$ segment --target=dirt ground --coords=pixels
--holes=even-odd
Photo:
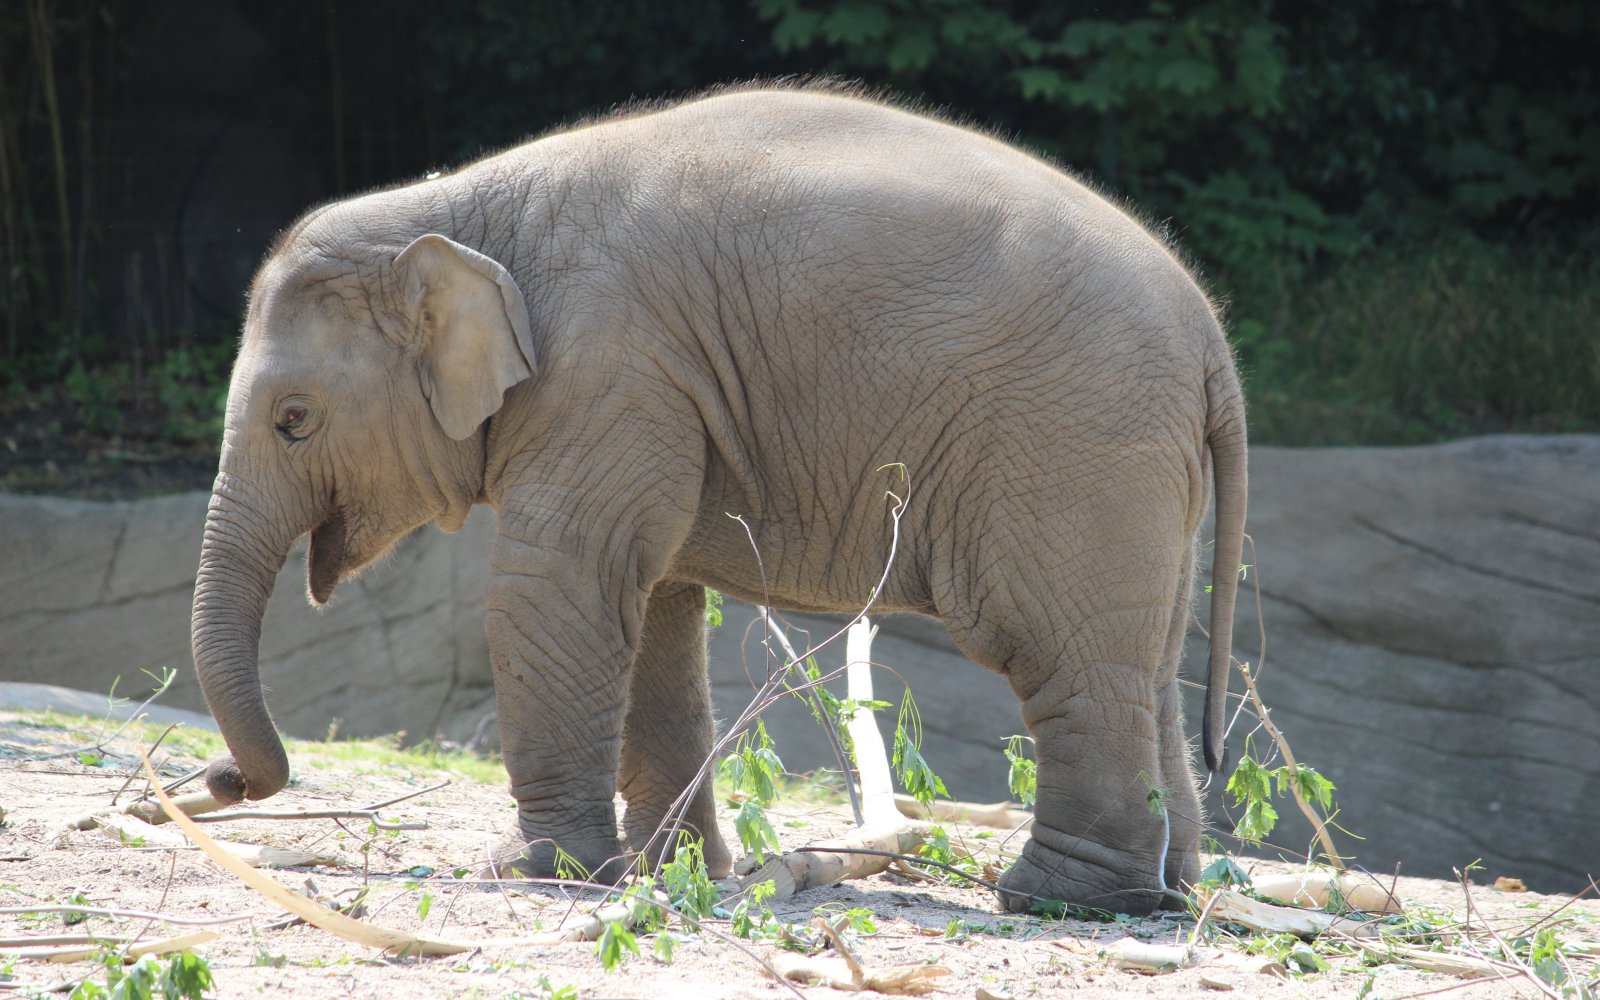
[[[464,768],[422,755],[334,753],[318,743],[291,745],[296,780],[262,809],[348,809],[416,792],[448,779],[449,785],[382,810],[385,820],[427,824],[423,829],[371,833],[365,820],[243,820],[206,826],[219,839],[336,853],[338,864],[271,871],[281,885],[345,901],[370,884],[366,922],[484,945],[451,957],[394,959],[305,925],[281,926],[283,911],[191,847],[178,847],[170,825],[140,843],[108,830],[68,831],[71,820],[107,805],[128,779],[138,741],[152,737],[136,727],[110,744],[98,765],[85,764],[76,752],[105,730],[95,720],[0,711],[0,909],[63,903],[75,896],[97,906],[157,912],[171,918],[233,920],[201,928],[137,919],[95,917],[70,925],[63,916],[0,912],[0,994],[69,989],[84,977],[103,977],[96,964],[5,958],[6,950],[46,935],[93,933],[155,939],[205,928],[218,936],[199,948],[215,977],[214,996],[552,997],[747,998],[842,996],[827,986],[777,986],[756,960],[777,952],[771,940],[729,941],[730,922],[712,921],[701,935],[675,927],[679,939],[670,965],[653,956],[650,937],[613,973],[604,972],[591,942],[533,946],[492,942],[547,930],[583,916],[594,902],[554,890],[482,883],[454,873],[479,869],[488,846],[511,829],[512,803],[489,767]],[[772,907],[778,920],[805,925],[815,911],[865,908],[875,914],[876,933],[850,935],[849,946],[867,966],[933,962],[950,970],[930,996],[963,998],[1144,996],[1189,997],[1220,989],[1241,997],[1410,997],[1440,992],[1469,997],[1546,996],[1526,977],[1462,979],[1392,963],[1371,965],[1327,947],[1329,971],[1287,976],[1208,966],[1153,976],[1109,967],[1105,948],[1125,936],[1166,943],[1185,941],[1195,925],[1190,915],[1104,923],[1002,915],[987,889],[884,875],[804,893]],[[1537,925],[1555,928],[1566,941],[1600,941],[1600,901],[1472,887],[1473,922],[1515,940]],[[781,801],[770,813],[785,847],[797,847],[847,828],[848,809],[813,796]],[[1397,890],[1410,911],[1439,926],[1466,916],[1462,886],[1401,877]],[[176,776],[202,762],[210,737],[163,743],[163,776]],[[952,840],[994,843],[1005,835],[952,826]],[[1569,967],[1594,990],[1595,959],[1569,956]],[[1280,863],[1245,861],[1256,873],[1288,870]],[[726,809],[724,834],[735,844],[731,809]],[[1242,941],[1223,937],[1222,947],[1242,952]]]

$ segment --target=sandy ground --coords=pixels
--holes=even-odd
[[[200,949],[215,976],[214,996],[546,997],[573,986],[581,997],[744,998],[843,996],[831,987],[780,987],[765,975],[757,959],[776,952],[771,940],[729,942],[726,920],[708,926],[722,938],[683,931],[670,965],[653,956],[649,937],[616,973],[603,971],[592,943],[493,944],[445,958],[394,959],[305,925],[279,927],[283,911],[193,848],[164,846],[168,833],[130,844],[109,830],[67,831],[70,820],[106,805],[128,777],[138,730],[114,742],[102,766],[86,766],[74,755],[47,757],[91,742],[95,724],[27,713],[0,712],[0,908],[62,903],[76,893],[98,906],[154,911],[172,918],[239,919],[209,927],[219,935]],[[1469,998],[1544,995],[1526,978],[1471,980],[1335,955],[1326,972],[1287,977],[1211,967],[1154,976],[1110,968],[1104,954],[1109,943],[1127,936],[1155,942],[1182,942],[1195,925],[1188,915],[1104,923],[1005,916],[984,888],[912,880],[890,874],[805,893],[773,907],[777,918],[804,927],[814,911],[865,908],[875,914],[877,933],[850,936],[850,946],[864,964],[934,963],[949,968],[932,997],[1194,996],[1220,989],[1242,997],[1407,997],[1440,992]],[[360,820],[244,820],[206,826],[223,839],[336,853],[338,864],[271,872],[285,886],[343,900],[370,884],[367,922],[475,943],[529,935],[582,917],[594,902],[557,891],[481,883],[452,873],[479,868],[487,846],[509,830],[513,809],[501,782],[433,769],[425,759],[369,761],[321,754],[314,744],[291,748],[297,780],[266,806],[273,809],[350,808],[407,794],[449,779],[450,785],[383,810],[387,820],[427,824],[425,829],[373,833]],[[193,930],[144,919],[93,918],[69,927],[60,915],[0,915],[0,994],[71,985],[98,972],[94,964],[4,958],[17,939],[84,932],[158,938]],[[1566,940],[1600,940],[1600,901],[1472,887],[1475,925],[1489,924],[1511,940],[1543,920]],[[800,846],[848,827],[846,808],[814,798],[776,807],[770,814],[785,846]],[[1397,891],[1411,910],[1443,924],[1466,914],[1462,886],[1401,877]],[[163,775],[176,776],[200,761],[180,751],[166,760]],[[1576,957],[1568,962],[1578,978],[1594,982],[1596,961]],[[1287,870],[1281,863],[1246,861],[1256,871]],[[979,837],[975,828],[952,828],[952,837]],[[729,808],[724,833],[735,844]]]

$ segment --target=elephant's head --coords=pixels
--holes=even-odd
[[[201,686],[233,756],[213,761],[206,778],[213,796],[224,802],[271,796],[288,782],[287,760],[262,698],[257,667],[260,624],[275,578],[295,540],[309,532],[308,591],[313,603],[324,604],[338,583],[378,557],[400,537],[433,519],[448,531],[458,528],[483,489],[484,422],[501,407],[504,390],[533,374],[534,358],[528,310],[512,277],[496,261],[439,235],[422,235],[397,253],[347,239],[341,243],[326,211],[295,230],[257,275],[229,393],[222,453],[209,509],[193,605],[192,646]]]

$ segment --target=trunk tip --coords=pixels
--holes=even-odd
[[[268,781],[266,787],[251,787],[232,755],[225,755],[214,760],[208,765],[205,776],[207,788],[213,798],[223,805],[232,805],[247,799],[263,799],[276,793],[286,784],[286,780]]]

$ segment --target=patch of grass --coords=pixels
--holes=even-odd
[[[503,784],[507,778],[501,759],[441,747],[429,740],[409,747],[399,746],[400,735],[370,739],[323,741],[285,740],[291,759],[313,768],[328,768],[341,764],[353,765],[357,773],[396,768],[427,768],[445,772],[460,778],[484,784]]]
[[[1232,283],[1231,333],[1245,378],[1252,442],[1300,445],[1404,445],[1487,432],[1563,432],[1600,430],[1600,339],[1594,335],[1600,312],[1600,255],[1592,249],[1493,245],[1465,236],[1404,247],[1370,250],[1313,279],[1264,270]],[[1217,288],[1227,290],[1231,281],[1223,275]]]
[[[504,784],[505,772],[500,759],[441,747],[429,740],[407,748],[400,746],[401,735],[375,738],[322,741],[286,738],[284,742],[293,766],[321,769],[350,765],[358,774],[397,768],[440,770],[457,778],[485,784]],[[24,725],[60,734],[62,743],[91,741],[103,721],[92,717],[45,710],[30,710],[17,713]],[[219,732],[180,725],[167,734],[161,745],[162,751],[204,762],[228,752]],[[130,746],[150,746],[167,727],[147,722],[131,722],[118,739]]]

